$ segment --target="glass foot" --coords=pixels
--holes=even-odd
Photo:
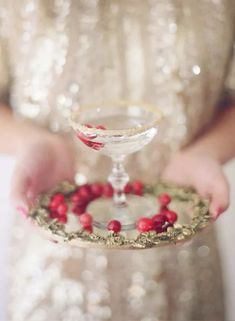
[[[135,229],[135,226],[137,219],[143,216],[148,217],[155,215],[157,211],[156,199],[153,197],[147,197],[131,195],[127,197],[127,206],[122,206],[118,207],[114,206],[113,199],[98,199],[90,203],[87,209],[88,212],[92,214],[94,221],[93,225],[98,228],[103,229],[107,229],[107,223],[111,220],[119,220],[122,225],[122,230],[130,230]]]

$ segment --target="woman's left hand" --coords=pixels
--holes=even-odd
[[[210,207],[210,212],[213,218],[217,219],[220,214],[226,210],[229,204],[229,186],[221,165],[217,160],[210,156],[207,156],[191,150],[186,149],[174,155],[165,169],[162,176],[162,180],[171,182],[181,186],[193,186],[202,197],[209,198],[211,202]]]

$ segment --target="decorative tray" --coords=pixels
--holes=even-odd
[[[45,232],[47,238],[56,243],[61,242],[72,246],[117,249],[144,249],[168,245],[189,240],[202,230],[208,226],[211,220],[209,213],[209,201],[201,198],[192,188],[183,188],[172,185],[159,182],[155,184],[144,184],[139,181],[135,181],[128,184],[125,190],[128,195],[134,194],[138,195],[142,194],[156,204],[156,209],[151,216],[145,216],[145,213],[140,213],[139,218],[134,224],[132,229],[125,229],[117,219],[112,219],[106,224],[106,228],[100,228],[98,224],[89,213],[89,205],[94,199],[101,198],[112,198],[112,190],[110,185],[105,183],[95,183],[78,186],[67,182],[62,183],[49,193],[41,194],[38,198],[34,206],[29,210],[29,218],[37,226]]]

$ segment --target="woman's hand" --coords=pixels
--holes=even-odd
[[[18,210],[22,214],[26,215],[28,207],[35,199],[38,194],[44,191],[50,190],[56,184],[63,180],[68,180],[72,181],[74,177],[74,159],[72,151],[70,147],[64,138],[55,135],[49,134],[41,138],[31,142],[23,148],[18,158],[12,178],[11,187],[11,199],[13,203]]]
[[[223,211],[225,211],[229,204],[229,186],[221,165],[217,160],[210,156],[206,156],[195,151],[186,149],[185,151],[178,152],[170,161],[163,174],[162,179],[171,182],[184,186],[193,186],[201,196],[211,200],[210,211],[215,220]]]

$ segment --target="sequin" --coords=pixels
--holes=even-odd
[[[79,85],[76,83],[71,83],[70,87],[69,85],[69,90],[72,94],[76,94],[79,90]]]
[[[194,65],[192,68],[192,70],[195,75],[199,75],[201,71],[201,69],[198,65]]]
[[[197,251],[198,255],[198,256],[203,257],[207,257],[209,255],[210,251],[209,247],[205,245],[204,245],[200,247],[199,247]]]
[[[224,77],[233,40],[232,29],[233,20],[227,0],[189,1],[155,0],[129,0],[121,1],[81,0],[77,1],[69,0],[42,1],[34,0],[10,1],[8,6],[0,8],[0,35],[5,41],[9,33],[10,68],[13,75],[8,72],[5,56],[5,48],[1,43],[0,86],[2,98],[9,88],[10,76],[14,79],[11,90],[11,102],[17,114],[21,117],[31,119],[57,132],[69,130],[67,117],[72,109],[81,105],[119,99],[141,100],[151,102],[160,108],[165,116],[165,124],[152,144],[137,155],[132,155],[126,163],[131,176],[151,181],[159,177],[172,152],[193,138],[213,116],[217,99],[223,85]],[[201,321],[223,319],[223,302],[221,296],[221,284],[216,243],[212,231],[184,247],[130,252],[112,252],[88,249],[68,249],[39,238],[34,231],[25,232],[18,217],[16,222],[17,228],[9,254],[12,263],[8,270],[11,277],[9,299],[9,321],[43,321],[48,320],[65,321],[120,321],[192,320],[192,316]],[[104,159],[74,144],[79,170],[75,180],[81,184],[106,177],[109,165]],[[235,90],[234,71],[226,85],[230,92]]]

